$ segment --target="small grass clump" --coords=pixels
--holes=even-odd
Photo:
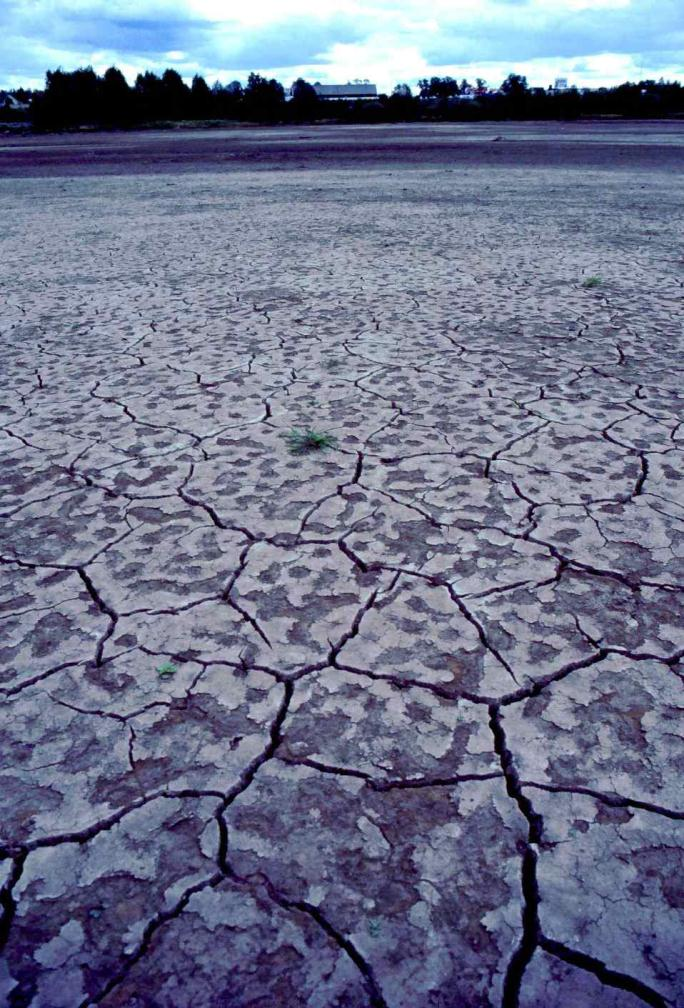
[[[293,454],[299,455],[323,451],[336,447],[337,443],[337,439],[331,434],[324,432],[319,432],[309,428],[302,431],[294,429],[287,433],[285,437],[289,450]]]
[[[585,289],[593,289],[598,287],[602,285],[603,281],[601,277],[597,275],[593,275],[588,277],[583,281],[581,286]]]
[[[156,670],[159,679],[164,680],[169,680],[176,674],[178,670],[176,666],[170,662],[166,662],[158,667]]]

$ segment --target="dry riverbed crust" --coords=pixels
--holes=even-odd
[[[60,174],[52,161],[47,178],[2,178],[2,479],[0,646],[2,704],[0,1002],[12,1008],[266,1008],[566,1008],[684,1006],[681,687],[683,653],[681,255],[677,250],[682,184],[669,159],[595,160],[595,135],[574,142],[568,168],[548,157],[549,127],[537,138],[500,123],[476,143],[539,143],[539,164],[436,157],[431,127],[361,170],[350,156],[282,171],[269,164],[187,168],[196,139],[175,138],[187,157],[182,170],[121,174],[71,173],[72,139]]]

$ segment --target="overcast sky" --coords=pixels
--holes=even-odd
[[[46,68],[70,70],[88,63],[100,72],[113,63],[120,66],[132,84],[137,71],[172,66],[188,79],[198,71],[209,81],[244,80],[251,69],[275,77],[287,84],[298,77],[332,83],[367,77],[384,91],[401,81],[412,85],[424,75],[480,76],[496,87],[510,71],[526,74],[531,84],[546,86],[560,75],[579,85],[595,86],[648,77],[684,80],[684,0],[359,0],[84,0],[0,0],[0,87],[42,86]]]

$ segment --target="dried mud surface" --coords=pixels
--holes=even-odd
[[[399,175],[388,168],[8,180],[2,181],[2,480],[0,644],[2,706],[0,1002],[9,1006],[407,1008],[684,1005],[681,688],[683,649],[681,255],[677,249],[682,184],[668,171],[473,167],[457,172],[404,165]],[[336,447],[299,456],[289,453],[286,432],[307,427],[334,435]]]
[[[395,171],[424,166],[463,167],[542,167],[631,170],[681,173],[682,165],[682,123],[677,121],[596,121],[577,123],[520,122],[351,125],[302,125],[130,131],[93,131],[11,136],[0,136],[0,178],[106,174],[114,175],[230,171],[240,168],[281,172],[301,169],[342,168],[358,170],[391,164]]]

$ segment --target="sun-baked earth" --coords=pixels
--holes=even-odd
[[[503,124],[485,128],[437,127],[305,135],[342,137],[345,155],[248,163],[240,154],[206,168],[198,136],[163,136],[184,160],[154,175],[154,142],[139,174],[132,140],[108,139],[108,177],[92,174],[91,138],[35,141],[53,160],[40,177],[0,180],[2,341],[0,578],[2,931],[7,959],[0,969],[0,1002],[13,1008],[305,1008],[629,1008],[684,1005],[682,808],[683,501],[681,176],[673,168],[684,130],[670,126],[660,168],[657,127],[531,129]],[[3,175],[24,171],[27,141],[13,140],[2,149]],[[261,149],[292,131],[224,139]],[[293,454],[292,430],[331,436]]]

